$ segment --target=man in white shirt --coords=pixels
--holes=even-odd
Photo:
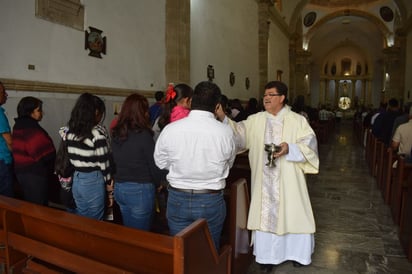
[[[205,81],[200,83],[195,87],[189,116],[166,126],[162,131],[156,143],[154,155],[155,162],[158,167],[169,171],[167,178],[169,185],[169,192],[167,206],[167,216],[170,232],[173,236],[199,218],[206,218],[216,248],[219,249],[221,232],[226,215],[226,207],[223,195],[223,190],[226,184],[225,180],[235,159],[235,146],[233,133],[230,127],[216,120],[216,112],[222,108],[220,104],[221,90],[215,83]]]
[[[393,138],[392,136],[392,141],[391,146],[393,150],[398,151],[398,154],[404,154],[407,160],[407,161],[411,161],[412,138],[412,107],[410,107],[409,114],[409,121],[406,123],[399,125],[397,129],[396,129]]]

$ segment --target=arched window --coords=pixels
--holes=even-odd
[[[345,58],[341,60],[341,74],[347,76],[351,75],[351,59],[347,58]]]
[[[336,64],[334,63],[331,68],[331,73],[334,77],[336,74]]]
[[[362,68],[360,63],[357,63],[356,68],[356,75],[359,76],[362,74]]]

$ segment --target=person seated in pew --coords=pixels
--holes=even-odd
[[[220,239],[226,215],[226,207],[224,197],[225,180],[228,175],[236,156],[234,139],[232,129],[215,119],[217,111],[223,111],[220,104],[221,90],[217,85],[211,82],[205,81],[200,83],[195,87],[192,99],[192,109],[187,117],[178,121],[171,123],[162,130],[156,143],[154,154],[155,163],[159,168],[168,170],[167,179],[169,183],[167,205],[167,218],[171,236],[176,234],[199,218],[206,218],[216,250],[220,249]]]
[[[403,107],[402,114],[395,119],[394,122],[393,126],[392,131],[391,137],[393,137],[395,132],[399,125],[406,123],[409,121],[409,112],[410,108],[412,105],[412,103],[406,103]]]
[[[12,147],[14,162],[14,167],[16,176],[21,188],[24,200],[34,203],[47,206],[48,204],[48,184],[50,180],[57,181],[57,179],[54,175],[54,164],[56,155],[56,151],[52,140],[48,133],[39,124],[43,117],[42,101],[37,98],[29,96],[21,99],[17,107],[17,112],[18,116],[15,120],[12,133]]]
[[[376,138],[381,141],[387,146],[391,145],[392,134],[392,130],[394,122],[397,117],[401,115],[399,107],[399,101],[395,98],[391,98],[388,102],[388,106],[386,111],[378,115],[375,120],[372,126],[372,132]]]
[[[118,121],[112,132],[112,140],[111,144],[114,160],[116,164],[115,181],[115,187],[114,191],[115,199],[120,208],[123,224],[130,227],[148,231],[150,230],[154,213],[156,186],[159,186],[164,174],[155,164],[153,156],[155,143],[153,139],[153,134],[149,117],[149,107],[148,100],[140,94],[135,93],[128,96],[123,103],[121,111],[118,117]]]
[[[392,136],[392,141],[391,146],[393,150],[398,152],[398,154],[404,154],[405,156],[405,160],[408,162],[412,162],[411,152],[412,148],[412,105],[409,110],[409,121],[406,123],[399,125],[395,131],[395,133],[393,137]]]

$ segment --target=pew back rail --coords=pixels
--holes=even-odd
[[[9,198],[0,196],[0,205],[5,236],[6,256],[6,265],[10,272],[20,273],[25,271],[29,271],[27,262],[32,257],[46,261],[54,266],[77,273],[171,273],[175,274],[192,273],[230,273],[231,261],[231,246],[223,246],[219,255],[215,249],[205,219],[199,219],[173,237],[129,228],[110,223],[95,220]]]

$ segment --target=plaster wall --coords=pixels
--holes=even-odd
[[[207,80],[207,65],[213,65],[215,78],[213,80],[221,89],[223,93],[231,99],[236,98],[243,100],[247,100],[251,97],[256,97],[258,93],[258,79],[259,74],[258,61],[258,31],[257,3],[253,0],[210,0],[206,1],[202,0],[191,0],[191,81],[194,86],[201,81]],[[235,76],[235,82],[233,86],[230,85],[229,78],[231,71]],[[246,89],[245,80],[247,76],[250,80],[250,88]]]
[[[0,78],[20,79],[49,82],[145,90],[156,90],[165,87],[165,35],[161,35],[165,32],[165,0],[152,1],[148,0],[135,1],[131,0],[114,1],[108,0],[84,0],[85,12],[85,31],[90,26],[100,29],[107,40],[107,54],[99,58],[88,56],[88,50],[85,50],[85,32],[81,31],[35,17],[35,0],[2,0],[0,4],[0,30],[2,42],[0,46]],[[35,70],[28,70],[28,64],[35,65]]]
[[[269,36],[268,47],[268,81],[277,80],[277,71],[279,70],[283,71],[281,81],[289,85],[289,38],[274,24],[270,24]]]

